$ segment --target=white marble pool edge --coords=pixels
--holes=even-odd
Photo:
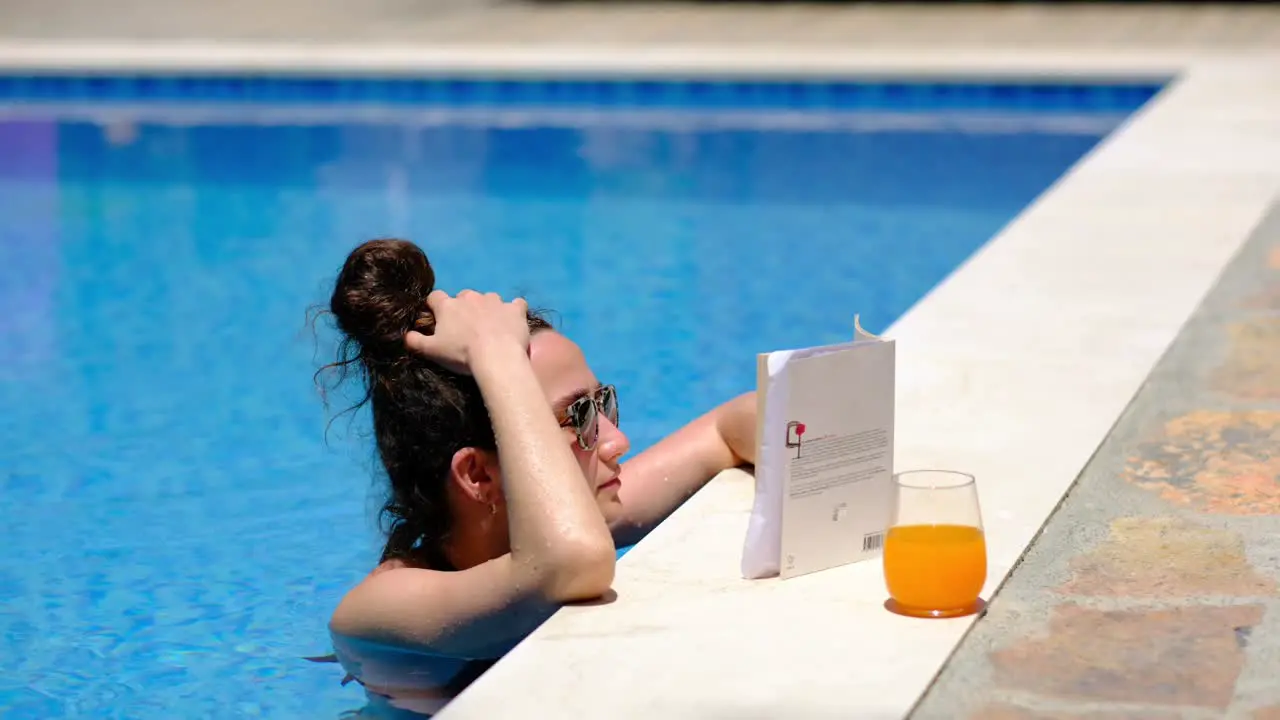
[[[1003,581],[1212,283],[1280,191],[1280,54],[1163,52],[878,50],[865,52],[755,48],[463,47],[440,48],[217,44],[0,43],[0,70],[314,71],[328,73],[441,73],[684,75],[1023,78],[1067,76],[1094,80],[1175,77],[1169,88],[1097,147],[975,255],[888,329],[871,328],[899,341],[896,468],[937,467],[963,469],[978,476],[991,553],[990,593]],[[886,613],[879,562],[868,562],[790,580],[744,581],[737,571],[752,489],[750,476],[733,470],[712,482],[620,562],[613,604],[563,609],[438,716],[446,720],[469,718],[899,718],[908,713],[974,620],[909,621]]]

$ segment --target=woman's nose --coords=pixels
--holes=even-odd
[[[625,433],[606,417],[601,417],[599,421],[599,444],[601,459],[607,462],[613,462],[627,453],[630,447],[629,440]]]

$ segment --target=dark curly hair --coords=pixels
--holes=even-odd
[[[471,376],[455,373],[406,350],[402,338],[412,328],[430,335],[436,325],[425,299],[435,288],[435,275],[425,253],[415,244],[402,239],[376,239],[361,244],[348,255],[335,283],[328,308],[342,334],[336,360],[316,372],[337,371],[337,384],[353,373],[360,379],[365,393],[351,411],[370,403],[377,451],[391,487],[380,516],[388,522],[387,539],[380,561],[395,559],[433,569],[450,569],[441,547],[452,526],[446,492],[447,476],[453,454],[465,447],[496,450],[492,425],[477,384]],[[531,310],[527,320],[531,332],[553,328],[541,314]]]

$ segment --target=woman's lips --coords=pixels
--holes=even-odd
[[[620,487],[621,483],[620,476],[615,476],[598,486],[598,491],[607,489]]]

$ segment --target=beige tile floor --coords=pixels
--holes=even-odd
[[[1280,49],[1280,7],[1264,4],[1143,4],[967,3],[952,5],[903,3],[718,3],[508,2],[497,0],[223,0],[202,2],[153,0],[6,0],[0,4],[0,39],[154,39],[200,39],[467,44],[680,45],[685,44],[868,47],[901,46],[1072,48],[1080,49],[1187,48],[1223,50]]]

